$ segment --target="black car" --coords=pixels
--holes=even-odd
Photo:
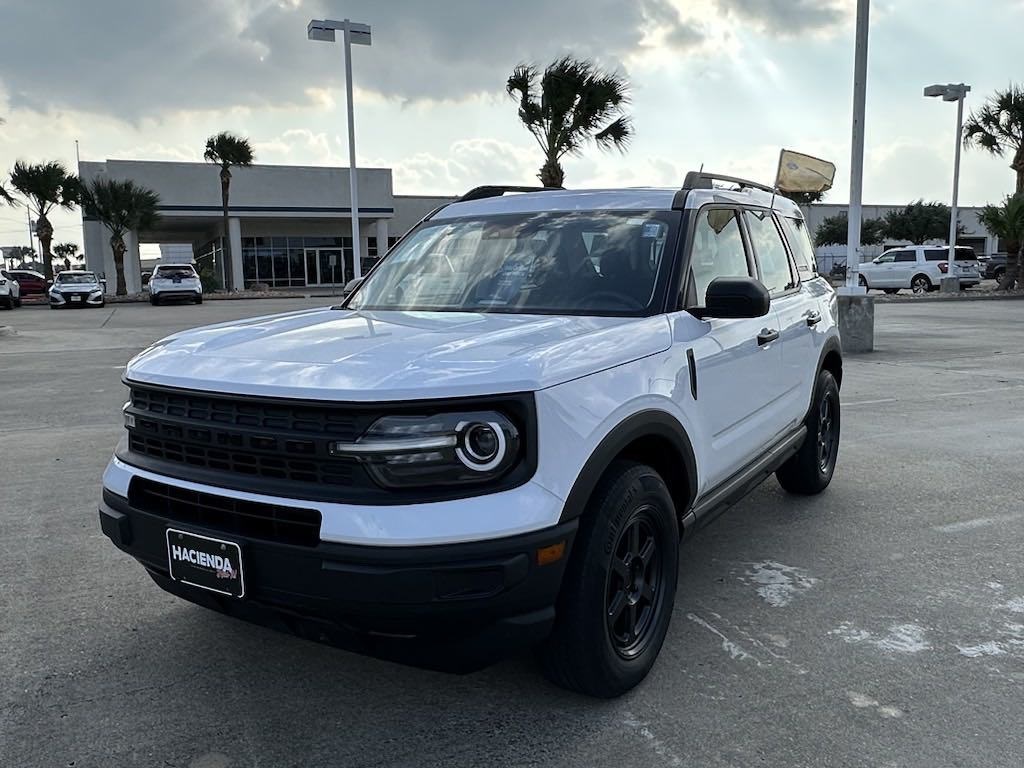
[[[1005,254],[994,254],[986,259],[979,261],[979,265],[981,269],[983,278],[988,279],[993,279],[997,281],[1001,281],[1006,271],[1008,256]]]

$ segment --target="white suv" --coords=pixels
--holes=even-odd
[[[13,309],[21,306],[21,300],[20,287],[18,281],[9,273],[4,269],[0,269],[0,305],[7,309]]]
[[[168,299],[185,299],[198,304],[203,302],[203,291],[201,281],[192,264],[161,264],[155,268],[148,284],[151,304],[156,305]]]
[[[101,529],[165,590],[216,610],[364,652],[436,668],[469,671],[523,646],[539,646],[543,668],[559,684],[596,696],[617,696],[641,681],[655,662],[673,613],[681,537],[716,516],[773,473],[789,492],[815,495],[830,483],[838,452],[842,366],[833,288],[815,274],[812,248],[799,207],[750,182],[691,172],[683,188],[504,193],[522,188],[481,187],[429,216],[404,237],[340,306],[234,322],[172,335],[140,353],[126,368],[125,434],[104,475]]]
[[[902,289],[910,289],[915,293],[926,293],[939,288],[943,277],[947,277],[949,270],[949,248],[940,246],[906,246],[886,251],[872,261],[860,265],[860,284],[869,289],[880,289],[891,295]],[[981,280],[976,254],[971,247],[956,246],[956,272],[962,288],[977,286]]]

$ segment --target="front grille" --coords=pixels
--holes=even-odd
[[[132,386],[132,408],[154,415],[164,415],[195,422],[314,435],[328,435],[335,440],[355,440],[372,421],[340,406],[295,404],[278,401],[241,400],[233,398],[202,393],[188,393]]]
[[[128,430],[130,453],[217,474],[216,484],[247,488],[256,478],[265,482],[258,490],[276,494],[290,493],[313,498],[337,498],[341,494],[325,490],[369,483],[364,470],[351,458],[330,456],[329,443],[354,440],[376,419],[376,414],[327,403],[308,403],[178,391],[132,385],[130,412],[135,418],[135,427]]]
[[[180,488],[135,476],[129,485],[129,503],[135,508],[178,523],[200,526],[223,534],[301,546],[313,547],[319,543],[321,516],[318,511],[242,500]]]
[[[129,449],[133,452],[158,459],[210,470],[277,480],[345,486],[352,484],[354,463],[351,459],[340,457],[321,459],[292,458],[285,447],[281,452],[271,454],[250,452],[230,444],[232,440],[216,440],[221,446],[184,442],[181,438],[182,429],[159,422],[137,419],[138,428],[129,432]],[[247,442],[245,436],[206,431],[201,438],[208,444],[212,439],[224,437],[234,438],[243,445]],[[307,450],[308,443],[297,441],[287,441],[300,455]],[[271,438],[248,438],[248,440],[270,440]],[[192,433],[198,431],[189,429],[183,432]],[[178,438],[167,437],[168,432]]]

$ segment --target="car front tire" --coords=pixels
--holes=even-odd
[[[788,492],[801,495],[813,495],[822,492],[829,484],[834,473],[839,445],[841,420],[839,389],[832,372],[823,369],[819,372],[812,405],[805,419],[807,435],[800,449],[777,470],[776,476],[781,486]]]
[[[150,301],[151,305],[156,306],[160,305],[159,304],[159,299],[157,295],[151,293],[150,297]]]
[[[662,477],[650,466],[619,460],[609,468],[584,511],[559,598],[555,628],[539,653],[545,676],[561,687],[599,698],[612,698],[626,693],[645,678],[658,656],[671,619],[678,575],[679,531],[675,507]]]

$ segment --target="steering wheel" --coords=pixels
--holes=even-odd
[[[627,294],[611,290],[602,290],[590,294],[581,298],[575,302],[575,308],[579,308],[584,305],[590,308],[601,307],[603,298],[609,300],[613,305],[617,303],[627,309],[640,310],[645,308],[646,304],[642,303],[637,299]]]

